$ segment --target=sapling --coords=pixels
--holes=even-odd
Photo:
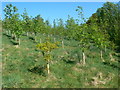
[[[43,54],[44,60],[47,61],[47,72],[49,75],[50,71],[50,67],[49,69],[51,59],[52,59],[51,51],[54,49],[58,48],[57,43],[58,45],[58,42],[52,43],[48,41],[44,42],[46,43],[39,43],[37,46],[37,48],[41,50]]]
[[[82,62],[84,66],[86,63],[86,57],[85,52],[88,48],[89,47],[89,43],[85,42],[87,41],[83,41],[79,44],[81,44],[81,47],[80,47],[82,51]]]
[[[78,6],[76,10],[78,13],[78,18],[79,18],[81,19],[76,22],[81,21],[81,25],[80,27],[78,26],[77,25],[76,31],[77,39],[79,40],[80,44],[78,44],[82,47],[80,47],[82,51],[82,55],[83,65],[87,64],[86,63],[86,58],[85,51],[89,48],[90,44],[90,36],[87,30],[88,30],[88,26],[86,24],[82,24],[82,23],[86,22],[85,17],[84,19],[83,11],[82,7]]]
[[[105,62],[104,58],[103,57],[104,53],[103,55],[103,51],[106,51],[106,47],[108,47],[109,43],[106,39],[102,34],[102,33],[99,32],[99,36],[94,34],[95,35],[91,37],[94,39],[95,43],[95,44],[99,49],[100,47],[100,57],[103,62]],[[98,32],[97,31],[97,33],[98,33]]]

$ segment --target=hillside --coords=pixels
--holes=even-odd
[[[44,65],[45,63],[42,54],[39,50],[36,49],[36,43],[30,38],[26,36],[22,36],[21,43],[23,43],[19,46],[13,44],[15,44],[9,36],[6,36],[3,32],[2,41],[2,53],[3,51],[2,57],[3,65],[2,63],[3,71],[2,69],[3,78],[3,82],[2,87],[17,88],[69,88],[84,88],[82,87],[91,88],[98,88],[96,87],[105,88],[117,88],[118,86],[118,69],[120,69],[117,64],[118,57],[114,54],[113,56],[115,60],[111,63],[110,63],[106,61],[110,61],[109,52],[113,52],[108,50],[107,49],[107,53],[105,53],[103,57],[105,58],[106,63],[101,61],[99,53],[99,49],[92,47],[90,53],[88,50],[86,53],[87,58],[86,61],[86,65],[83,65],[79,60],[79,58],[81,62],[81,52],[80,47],[76,47],[78,42],[74,41],[69,41],[64,39],[65,44],[65,48],[63,49],[60,44],[59,49],[55,49],[52,53],[54,57],[52,61],[50,64],[50,73],[48,76]],[[44,41],[46,37],[45,35],[39,35],[42,39],[42,41]],[[78,58],[75,54],[77,54],[76,53],[80,55]],[[58,41],[62,41],[60,39],[56,38]],[[50,37],[53,38],[53,37],[54,36]]]
[[[66,22],[61,18],[57,19],[53,19],[53,24],[48,20],[46,20],[39,14],[33,17],[28,14],[25,8],[22,14],[19,12],[17,7],[19,3],[16,3],[17,6],[12,5],[11,3],[6,5],[3,11],[4,11],[5,18],[2,21],[2,29],[1,37],[2,42],[0,42],[2,46],[0,49],[2,58],[2,87],[5,88],[118,88],[120,79],[119,71],[120,69],[120,24],[119,26],[120,20],[120,14],[119,5],[111,2],[105,2],[102,7],[98,8],[96,12],[92,14],[92,16],[87,20],[84,16],[83,9],[81,6],[77,6],[75,11],[78,17],[77,19],[68,15]],[[35,3],[34,7],[38,8]],[[22,6],[25,3],[21,3]]]

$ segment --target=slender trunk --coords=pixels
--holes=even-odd
[[[84,51],[83,53],[83,65],[87,64],[86,63],[85,59],[86,61],[86,59]]]
[[[36,32],[34,33],[35,37],[34,35],[35,41],[36,43],[37,39],[37,33]]]
[[[101,51],[101,59],[104,63],[103,54],[102,49]]]
[[[49,75],[50,72],[49,65],[50,67],[49,63],[50,59],[48,59],[47,62],[47,71]],[[47,53],[48,54],[50,54],[49,50]]]
[[[64,42],[62,40],[62,47],[64,50]]]

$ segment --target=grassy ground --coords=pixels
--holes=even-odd
[[[15,44],[16,43],[12,41],[10,37],[3,34],[2,39],[2,64],[3,72],[2,70],[3,78],[2,76],[3,82],[2,87],[17,88],[99,88],[117,88],[118,86],[118,69],[120,69],[119,65],[118,64],[118,56],[114,55],[113,56],[115,60],[111,63],[109,63],[110,59],[109,54],[110,50],[106,50],[108,51],[104,54],[104,59],[107,61],[104,63],[101,61],[99,53],[99,49],[92,47],[89,52],[88,50],[86,53],[87,58],[86,63],[87,64],[83,66],[79,61],[81,60],[81,51],[79,46],[78,48],[78,42],[74,41],[75,40],[67,41],[69,40],[64,40],[65,47],[64,49],[60,47],[61,48],[56,49],[52,52],[53,58],[53,59],[50,65],[50,75],[48,76],[46,72],[45,65],[46,62],[43,59],[42,53],[36,49],[36,44],[32,39],[22,35],[21,44],[18,48]],[[42,42],[45,41],[46,36],[40,35]],[[61,41],[58,37],[55,41]]]

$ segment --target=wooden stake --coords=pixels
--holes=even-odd
[[[86,60],[85,54],[83,51],[83,65],[87,64],[86,63],[85,58]]]
[[[103,54],[102,49],[101,51],[101,59],[104,63]]]
[[[49,63],[47,63],[47,69],[48,75],[50,72],[49,67]]]

